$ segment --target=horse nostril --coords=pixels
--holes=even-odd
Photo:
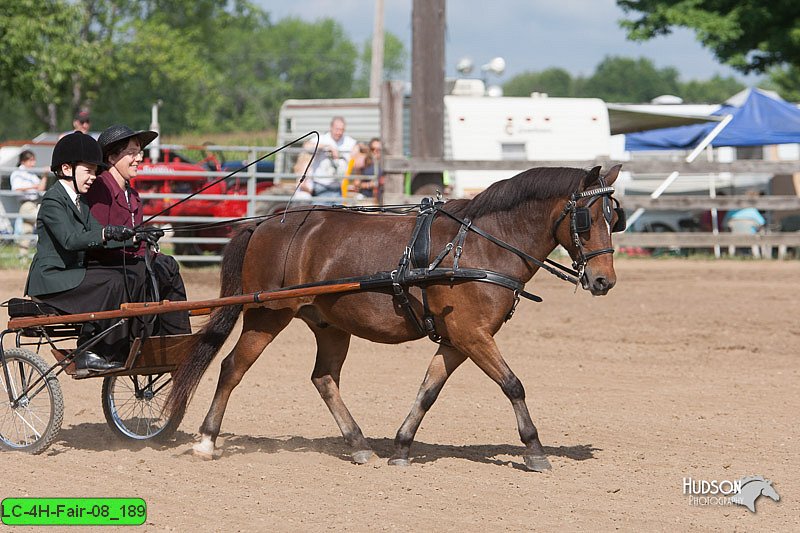
[[[606,277],[599,277],[594,279],[593,285],[596,291],[605,291],[611,288],[611,284]]]

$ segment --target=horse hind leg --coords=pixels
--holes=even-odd
[[[360,428],[354,419],[341,398],[339,385],[341,371],[348,352],[351,334],[333,327],[320,327],[309,322],[309,326],[316,337],[317,347],[316,361],[311,380],[334,418],[343,436],[345,441],[352,450],[351,455],[352,461],[359,464],[366,464],[375,455],[364,436]]]
[[[429,365],[415,401],[410,412],[399,429],[395,438],[395,452],[389,461],[389,465],[400,466],[406,466],[410,465],[409,456],[410,448],[416,433],[421,424],[423,418],[436,400],[446,381],[455,370],[467,358],[464,354],[449,346],[441,346]]]
[[[221,363],[221,370],[214,398],[207,414],[200,428],[200,442],[194,445],[193,454],[206,460],[214,458],[215,443],[219,434],[227,403],[233,390],[241,381],[244,375],[268,345],[291,321],[294,313],[290,310],[277,311],[263,308],[252,308],[245,310],[243,317],[243,331],[234,348]]]

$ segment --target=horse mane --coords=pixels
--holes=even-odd
[[[528,200],[544,200],[566,197],[581,187],[588,172],[582,169],[565,167],[537,167],[522,172],[510,178],[496,182],[470,200],[451,200],[446,203],[449,212],[462,217],[474,220],[488,214],[507,211]]]

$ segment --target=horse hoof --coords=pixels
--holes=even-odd
[[[403,458],[391,458],[388,462],[389,465],[394,466],[409,467],[411,463],[409,459]]]
[[[215,458],[213,454],[209,454],[195,450],[191,450],[191,455],[195,458],[205,461],[211,461]]]
[[[547,457],[542,455],[538,456],[529,455],[524,457],[524,461],[526,466],[530,471],[538,472],[542,472],[553,469]]]
[[[215,455],[213,451],[209,451],[202,443],[198,443],[193,446],[191,452],[194,457],[201,459],[205,461],[210,461],[214,459]]]
[[[355,452],[351,455],[351,459],[353,463],[360,464],[366,464],[373,458],[374,454],[372,450],[360,450]]]

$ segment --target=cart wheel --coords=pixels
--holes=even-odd
[[[167,417],[163,410],[172,385],[170,373],[148,375],[111,376],[104,378],[102,390],[102,405],[105,418],[109,426],[121,437],[137,440],[153,439],[161,442],[168,441],[174,434],[181,422],[183,413]]]
[[[62,390],[55,375],[47,373],[49,367],[39,355],[21,348],[4,349],[8,372],[8,378],[0,366],[0,431],[0,449],[16,450],[38,455],[46,450],[55,439],[61,427],[64,407]],[[16,398],[30,385],[34,385],[33,389],[20,398],[15,407],[9,399],[9,389],[12,396]]]

